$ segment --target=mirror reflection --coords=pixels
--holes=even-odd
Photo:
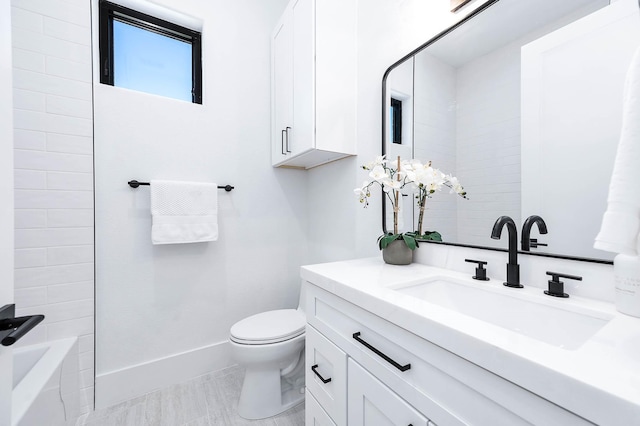
[[[505,241],[490,239],[491,228],[498,216],[512,216],[520,230],[527,217],[537,215],[544,219],[549,233],[541,235],[537,226],[531,227],[530,240],[524,245],[532,252],[544,252],[575,257],[611,260],[613,254],[592,249],[606,206],[607,193],[621,126],[624,77],[640,36],[637,0],[578,0],[499,0],[434,42],[426,44],[405,60],[392,65],[384,83],[384,153],[390,158],[417,159],[458,177],[468,194],[468,200],[439,194],[428,200],[423,229],[440,232],[443,242],[505,248]],[[417,223],[418,212],[409,194],[404,201],[403,223],[406,232]],[[390,211],[386,208],[388,230]]]

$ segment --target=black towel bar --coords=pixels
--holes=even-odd
[[[148,182],[140,182],[136,180],[132,180],[128,182],[128,185],[133,188],[137,188],[142,185],[144,186],[148,186],[151,184]],[[225,185],[223,186],[217,186],[218,189],[223,189],[228,192],[229,192],[235,188],[234,186],[229,185]]]

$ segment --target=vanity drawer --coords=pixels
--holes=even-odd
[[[339,348],[311,326],[307,324],[306,335],[305,363],[306,373],[305,381],[307,390],[315,397],[317,401],[326,411],[336,425],[341,426],[346,425],[347,377],[347,355]]]
[[[307,388],[305,396],[305,425],[316,426],[337,426],[316,400]]]
[[[584,425],[589,423],[556,405],[450,352],[310,283],[306,283],[306,314],[309,323],[383,383],[436,424],[443,425],[464,425],[493,424],[523,425],[540,424]]]

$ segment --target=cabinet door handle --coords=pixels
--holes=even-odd
[[[332,379],[330,378],[325,379],[317,372],[318,364],[316,364],[312,366],[311,369],[322,382],[326,384],[327,383],[331,382]]]
[[[361,332],[355,332],[352,337],[360,343],[369,349],[389,363],[401,371],[406,371],[411,368],[411,364],[401,365],[362,339],[360,338]]]
[[[281,153],[284,155],[286,155],[284,144],[284,133],[287,131],[283,129],[282,131],[281,129]]]
[[[285,130],[286,136],[286,151],[287,153],[291,153],[291,152],[289,148],[289,130],[292,128],[287,126]]]

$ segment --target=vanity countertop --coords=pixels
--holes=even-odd
[[[471,280],[470,275],[417,263],[405,266],[386,265],[380,257],[305,266],[300,270],[303,279],[393,323],[596,424],[640,425],[640,319],[617,312],[613,304],[577,297],[557,299],[543,295],[539,287],[527,287],[520,289],[505,288],[499,280],[481,281]],[[567,307],[600,313],[610,321],[576,349],[564,349],[471,317],[397,291],[392,289],[418,284],[434,276],[444,276],[507,295],[511,292],[518,292],[516,296],[554,307]]]

